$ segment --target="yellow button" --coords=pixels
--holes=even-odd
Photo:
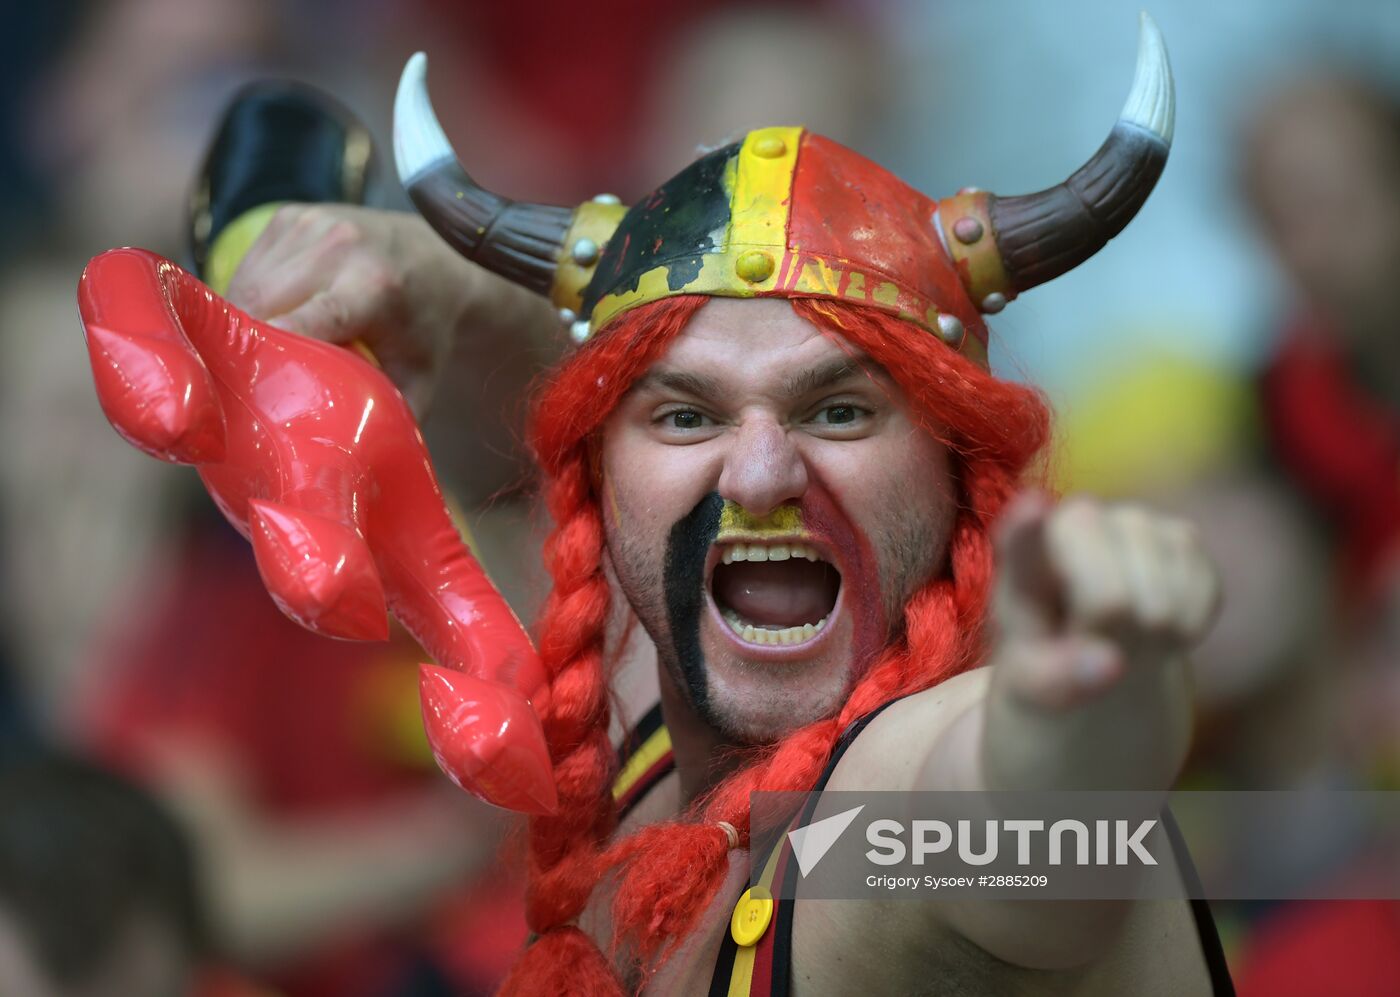
[[[774,904],[770,894],[764,887],[758,886],[745,891],[736,905],[731,921],[731,933],[734,940],[739,946],[748,947],[758,943],[771,922]]]
[[[739,257],[736,263],[736,271],[741,278],[750,283],[759,283],[771,276],[774,268],[774,261],[772,255],[766,252],[756,250],[745,253]]]
[[[786,144],[782,138],[775,136],[767,136],[754,142],[752,150],[755,155],[764,158],[778,158],[784,155],[786,151]]]

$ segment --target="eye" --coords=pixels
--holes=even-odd
[[[712,424],[712,419],[693,409],[678,409],[661,414],[658,421],[661,426],[667,429],[684,430],[693,430],[700,429]]]
[[[849,425],[858,421],[862,418],[871,415],[868,411],[852,404],[832,404],[819,409],[810,421],[823,425]]]

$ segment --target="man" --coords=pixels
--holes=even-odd
[[[457,165],[427,102],[422,57],[410,61],[395,110],[400,176],[429,222],[471,260],[555,301],[580,347],[549,380],[536,406],[532,438],[555,528],[544,553],[555,584],[538,626],[547,695],[538,698],[558,804],[531,822],[529,918],[537,936],[506,983],[508,994],[759,993],[939,992],[1196,993],[1212,982],[1185,903],[803,904],[737,945],[763,946],[782,930],[791,961],[769,959],[766,979],[717,963],[748,868],[748,793],[759,790],[1169,788],[1190,738],[1184,651],[1207,627],[1217,597],[1214,575],[1187,527],[1137,511],[1074,501],[1054,511],[1031,499],[1007,513],[994,629],[983,635],[993,578],[992,528],[1047,434],[1047,415],[1036,394],[986,373],[984,312],[1082,262],[1129,221],[1161,172],[1172,132],[1171,78],[1157,30],[1145,20],[1138,76],[1119,124],[1098,154],[1065,184],[1026,198],[1000,198],[970,190],[934,203],[852,152],[800,129],[763,129],[703,158],[629,211],[603,197],[572,211],[510,202],[476,186]],[[349,234],[356,223],[293,211],[253,249],[229,293],[251,293],[260,272],[306,289],[260,309],[292,326],[345,338],[404,295],[392,258]],[[655,793],[619,828],[612,800],[611,691],[633,718],[659,693],[677,764],[669,800]],[[339,231],[329,255],[371,260],[382,279],[314,289],[305,238],[314,227]]]

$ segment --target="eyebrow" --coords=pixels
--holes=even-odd
[[[862,355],[835,358],[784,378],[779,388],[781,395],[787,398],[800,398],[836,384],[856,375],[878,378],[886,375],[882,367]],[[705,399],[716,399],[725,394],[723,387],[713,378],[689,371],[653,368],[635,385],[634,390],[643,390],[657,388]]]
[[[785,378],[781,387],[782,394],[789,398],[799,398],[833,386],[856,375],[877,377],[883,374],[883,369],[862,354],[838,357]]]

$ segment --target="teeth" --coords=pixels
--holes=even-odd
[[[738,561],[780,561],[792,558],[803,558],[814,562],[823,560],[815,549],[802,543],[783,543],[770,545],[737,543],[724,546],[722,553],[722,563],[729,564]]]
[[[788,645],[799,644],[811,639],[826,625],[826,617],[815,624],[807,623],[799,626],[777,629],[755,626],[742,620],[737,613],[729,609],[723,609],[722,616],[728,626],[745,642],[760,645]]]

